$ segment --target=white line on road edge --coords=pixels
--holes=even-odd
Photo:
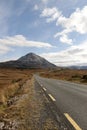
[[[46,91],[46,88],[43,87],[43,90]]]
[[[70,117],[68,113],[64,113],[65,116],[73,126],[76,130],[82,130],[74,120]]]
[[[50,98],[54,101],[56,101],[56,99],[50,94],[48,94]]]

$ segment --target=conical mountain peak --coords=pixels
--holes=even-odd
[[[28,53],[27,55],[23,56],[17,60],[15,61],[10,61],[2,63],[0,63],[0,66],[3,67],[19,68],[54,68],[57,66],[49,62],[45,59],[33,53]]]

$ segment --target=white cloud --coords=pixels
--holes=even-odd
[[[42,13],[41,16],[44,17],[48,17],[47,20],[47,22],[51,22],[57,19],[58,19],[58,18],[61,14],[61,12],[56,9],[58,8],[55,7],[53,8],[45,8]]]
[[[4,45],[1,45],[0,43],[0,54],[2,54],[6,53],[11,50],[11,48]]]
[[[66,43],[71,45],[72,43],[72,39],[69,39],[67,35],[65,34],[60,37],[60,41],[63,43]]]
[[[41,1],[45,4],[47,4],[49,0],[43,0]]]
[[[82,34],[83,34],[87,33],[87,27],[86,29],[87,21],[87,6],[84,6],[83,9],[80,10],[79,8],[77,9],[76,10],[76,11],[71,14],[69,18],[67,18],[63,16],[60,17],[57,21],[57,25],[61,24],[60,25],[64,28],[67,29],[71,29],[73,32],[73,30]]]
[[[62,31],[55,34],[54,37],[57,38],[55,37],[60,37],[60,41],[64,43],[67,43],[67,44],[72,43],[72,39],[70,39],[68,38],[68,34],[74,31],[80,34],[86,34],[87,32],[87,6],[85,6],[81,9],[77,8],[75,12],[72,13],[69,17],[65,17],[61,12],[62,11],[59,11],[56,7],[52,8],[48,8],[44,9],[41,15],[41,16],[46,17],[46,21],[49,22],[56,20],[56,26],[60,26],[64,29]],[[64,41],[65,39],[65,42]]]
[[[55,38],[59,36],[62,36],[67,34],[67,35],[71,32],[73,31],[70,29],[65,29],[61,32],[59,32],[54,35]]]
[[[19,47],[30,47],[43,48],[48,48],[53,47],[51,44],[37,41],[32,41],[28,40],[22,35],[16,35],[12,37],[6,37],[2,39],[0,39],[0,53],[4,53],[9,51],[12,49],[10,47],[18,46]]]
[[[7,37],[3,39],[0,39],[0,44],[8,45],[12,46],[16,46],[23,47],[23,46],[28,47],[38,47],[36,48],[45,47],[49,47],[47,48],[52,47],[52,45],[48,43],[41,42],[35,41],[30,41],[26,39],[23,35],[16,35],[12,37]]]
[[[45,8],[42,12],[41,16],[44,17],[48,17],[54,15],[55,12],[56,14],[57,10],[54,6],[54,8]]]
[[[50,61],[54,63],[59,66],[66,66],[75,65],[79,65],[83,64],[83,65],[87,64],[87,59],[86,61],[87,57],[87,41],[84,42],[77,46],[72,46],[67,49],[63,51],[50,53],[45,53],[40,56],[46,57],[49,61]]]
[[[38,5],[36,4],[34,7],[34,9],[35,11],[39,9]]]

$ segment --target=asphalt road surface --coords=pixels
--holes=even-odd
[[[83,85],[69,82],[67,81],[63,81],[54,79],[50,79],[39,77],[40,76],[35,76],[35,78],[43,88],[56,103],[56,104],[61,111],[67,118],[76,128],[76,130],[87,130],[87,85]]]

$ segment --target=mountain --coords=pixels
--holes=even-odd
[[[54,68],[57,66],[49,62],[45,59],[33,53],[30,53],[26,55],[18,59],[19,60],[4,62],[0,63],[0,67],[13,68]]]
[[[70,66],[66,68],[76,69],[80,69],[78,70],[83,69],[83,70],[87,69],[87,66],[83,65],[85,66],[80,66],[82,65],[78,66]]]

